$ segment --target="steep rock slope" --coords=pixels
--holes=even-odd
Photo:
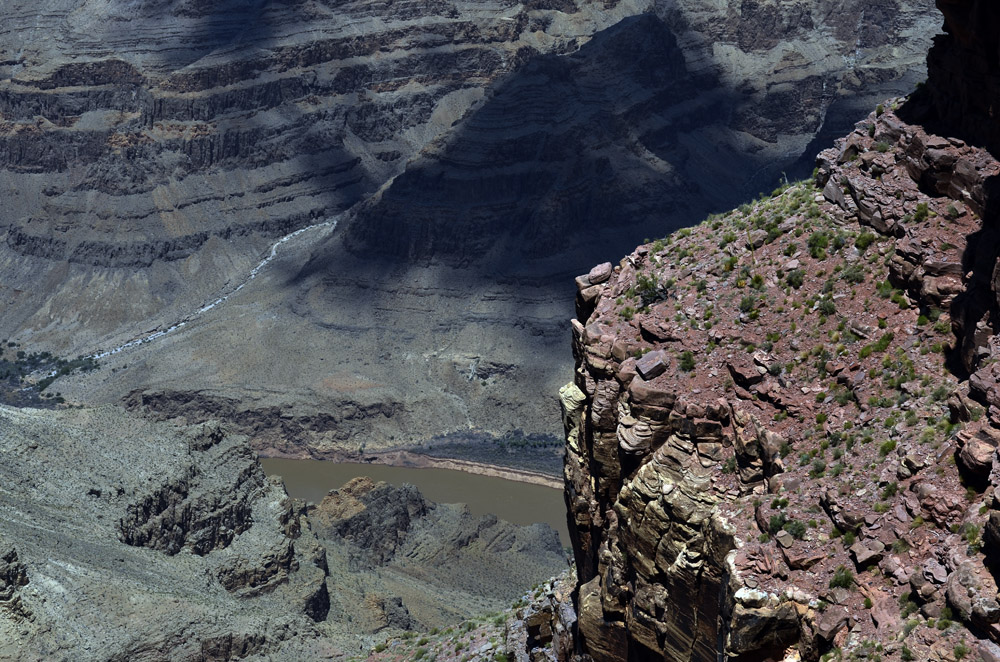
[[[472,517],[462,505],[429,503],[412,485],[399,488],[360,477],[311,507],[288,497],[279,480],[266,478],[245,436],[233,434],[215,422],[185,427],[149,423],[112,407],[90,410],[52,411],[0,408],[0,656],[3,660],[294,660],[341,659],[408,631],[450,626],[503,609],[530,587],[568,568],[556,531],[545,525],[517,526],[493,517]]]
[[[937,129],[947,128],[954,89],[993,89],[997,54],[972,47],[988,42],[996,11],[980,2],[942,2],[950,31],[932,50],[927,88],[901,107],[882,105],[834,148],[821,153],[816,179],[636,250],[616,267],[606,264],[579,278],[578,321],[573,322],[577,378],[561,391],[567,435],[566,486],[578,573],[578,653],[590,660],[688,660],[788,658],[994,659],[1000,651],[1000,612],[994,563],[997,547],[997,430],[994,321],[998,307],[995,185],[1000,163],[984,148],[909,123],[916,118]],[[971,95],[957,134],[988,141],[997,123]]]
[[[616,254],[645,235],[688,224],[714,208],[724,208],[797,166],[817,134],[837,129],[893,90],[909,90],[920,76],[928,37],[940,24],[926,3],[779,3],[663,3],[642,16],[624,2],[602,10],[614,24],[566,49],[526,56],[518,69],[496,81],[462,119],[434,139],[389,182],[347,216],[316,247],[297,242],[265,278],[258,278],[225,306],[179,331],[175,341],[137,350],[109,365],[131,367],[124,375],[94,374],[59,389],[77,399],[118,400],[128,394],[158,415],[230,409],[244,413],[262,449],[323,455],[411,445],[442,433],[500,435],[516,430],[555,435],[553,393],[564,365],[563,321],[568,314],[567,274]],[[551,30],[589,11],[582,3],[577,14],[552,13]],[[281,442],[257,422],[281,420]]]
[[[267,480],[244,438],[229,436],[216,426],[202,426],[184,431],[125,417],[117,409],[59,412],[4,408],[0,412],[0,515],[0,658],[15,660],[205,660],[227,660],[274,652],[294,638],[304,651],[316,643],[313,655],[335,649],[331,642],[317,642],[316,622],[326,619],[330,606],[325,552],[309,529],[301,506],[289,500],[281,486]]]
[[[148,3],[53,0],[41,3],[7,3],[0,28],[0,183],[5,201],[0,219],[5,335],[29,332],[55,349],[77,353],[189,314],[247,272],[269,240],[337,214],[371,193],[402,169],[403,164],[482,97],[484,88],[536,52],[559,51],[637,10],[633,3],[568,3],[558,12],[542,3],[474,2],[331,3],[321,2],[226,2],[204,7],[181,1]]]

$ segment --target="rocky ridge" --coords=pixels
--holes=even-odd
[[[381,3],[223,3],[195,10],[182,1],[136,6],[132,3],[52,0],[8,5],[0,30],[0,183],[5,199],[2,229],[5,317],[3,333],[29,332],[55,349],[76,352],[185,316],[228,285],[272,239],[341,213],[391,179],[427,143],[478,102],[489,84],[517,69],[531,53],[558,52],[636,10],[634,3],[572,3],[559,12],[540,3],[528,6],[503,2]],[[33,295],[38,282],[47,282],[48,305]],[[76,306],[80,297],[94,305]]]
[[[361,595],[354,595],[350,588],[341,588],[333,598],[347,613],[355,601],[362,600],[377,602],[372,630],[427,630],[456,624],[471,614],[489,614],[508,607],[526,588],[566,569],[566,559],[555,531],[547,525],[517,526],[491,516],[473,517],[462,504],[437,504],[427,501],[414,486],[398,487],[360,477],[329,493],[321,502],[310,507],[308,514],[318,538],[326,546],[336,573],[343,573],[344,579],[331,585],[350,586],[351,577],[361,577],[366,586]],[[374,581],[364,576],[365,571],[378,577]]]
[[[2,468],[2,561],[0,565],[0,657],[25,660],[94,659],[236,659],[272,653],[293,642],[305,651],[317,640],[316,622],[326,619],[330,606],[325,552],[311,532],[301,506],[289,500],[280,484],[266,479],[245,440],[208,425],[182,431],[127,418],[112,410],[53,412],[4,408],[0,413]],[[317,644],[313,653],[332,648],[328,642]]]
[[[991,12],[978,2],[943,3],[950,33],[936,42],[928,85],[909,100],[889,100],[819,158],[815,178],[636,250],[616,266],[605,264],[578,278],[577,319],[573,322],[577,378],[561,391],[567,436],[566,489],[579,578],[576,656],[592,660],[833,659],[995,659],[1000,652],[1000,610],[994,564],[997,539],[996,461],[997,429],[994,317],[998,309],[995,181],[1000,163],[979,143],[925,129],[947,126],[940,98],[982,72],[974,57],[966,69],[964,45],[978,42],[966,32],[990,25]],[[965,106],[972,119],[954,131],[970,140],[996,125]],[[980,22],[953,24],[952,11]]]

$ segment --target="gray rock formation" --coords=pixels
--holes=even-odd
[[[0,416],[0,580],[0,659],[22,660],[234,659],[277,651],[294,639],[307,640],[319,635],[315,622],[327,618],[326,555],[307,525],[302,510],[287,498],[280,484],[267,480],[243,438],[228,436],[216,428],[202,426],[185,432],[168,426],[147,424],[111,409],[59,412],[2,408]]]
[[[160,342],[107,361],[115,370],[58,384],[75,401],[118,402],[130,392],[172,392],[209,410],[225,402],[259,420],[292,421],[293,436],[249,428],[258,447],[313,454],[409,445],[435,435],[475,430],[498,435],[516,428],[556,435],[554,393],[566,364],[562,322],[570,313],[566,275],[622,253],[644,235],[660,235],[773,185],[784,169],[792,175],[813,157],[811,142],[839,129],[888,94],[913,88],[936,19],[925,0],[902,2],[645,3],[634,2],[269,4],[238,12],[228,3],[201,10],[184,3],[133,5],[106,3],[15,5],[5,16],[0,92],[3,132],[0,189],[7,186],[0,247],[0,335],[11,335],[69,355],[107,347],[151,329],[165,328],[240,282],[275,237],[361,203],[332,234],[303,235],[237,296]],[[53,36],[49,41],[31,40],[29,27]]]

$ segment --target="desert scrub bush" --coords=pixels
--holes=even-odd
[[[886,351],[894,338],[893,332],[889,332],[882,335],[875,343],[862,347],[859,353],[860,358],[865,359],[873,353],[882,353]]]
[[[804,283],[805,271],[801,269],[793,269],[786,276],[786,283],[790,286],[798,290]]]
[[[681,352],[679,364],[680,369],[686,372],[689,372],[693,371],[696,365],[694,356],[692,352],[688,350]]]
[[[739,308],[740,312],[744,313],[748,313],[754,310],[756,303],[756,296],[752,295],[748,295],[743,297],[742,297],[739,303]]]
[[[888,440],[879,445],[879,453],[880,457],[884,458],[890,454],[896,448],[897,442],[894,440]]]
[[[815,231],[810,236],[807,242],[810,254],[814,259],[821,260],[825,259],[827,256],[826,250],[829,246],[830,240],[828,233],[821,231]]]
[[[866,274],[864,267],[859,264],[853,264],[844,269],[841,273],[840,277],[849,283],[854,284],[864,283]]]
[[[874,233],[866,232],[862,232],[855,240],[855,245],[859,252],[863,253],[876,239],[877,237]]]
[[[929,215],[929,208],[927,202],[922,202],[917,204],[915,212],[913,216],[913,220],[917,222],[921,222],[927,219]]]
[[[852,571],[844,565],[838,565],[829,583],[829,588],[843,588],[848,589],[852,587],[854,582],[854,576]]]
[[[804,538],[807,530],[806,526],[803,522],[796,520],[790,520],[782,528],[796,539],[800,540]]]
[[[909,308],[909,303],[903,292],[896,290],[891,294],[890,300],[894,303],[901,309],[905,309]]]
[[[639,273],[636,278],[636,290],[645,306],[656,301],[661,297],[661,293],[660,286],[657,275],[653,273],[649,275]]]
[[[828,317],[836,314],[836,306],[832,298],[825,297],[817,304],[817,309],[820,314]]]

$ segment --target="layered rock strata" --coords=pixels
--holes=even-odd
[[[811,140],[852,122],[881,97],[909,90],[922,76],[922,55],[939,22],[926,0],[896,3],[844,2],[623,2],[295,3],[232,12],[229,3],[195,11],[187,3],[84,3],[71,12],[53,0],[40,15],[16,5],[6,20],[3,94],[11,164],[0,175],[16,187],[1,256],[0,331],[72,356],[165,328],[240,284],[276,235],[329,217],[360,201],[335,229],[315,229],[282,246],[280,257],[235,296],[159,341],[106,359],[107,369],[56,388],[73,402],[118,402],[136,390],[150,401],[177,403],[248,414],[258,446],[286,454],[333,455],[361,447],[409,448],[439,434],[559,433],[551,396],[566,365],[562,322],[569,313],[567,274],[624,252],[652,228],[679,227],[727,206],[812,161]],[[28,21],[56,37],[30,43],[16,28]]]
[[[949,660],[977,654],[992,660],[1000,640],[1000,605],[991,564],[997,430],[992,319],[998,309],[992,185],[1000,166],[988,151],[905,122],[896,100],[879,106],[854,132],[820,155],[816,178],[632,252],[602,284],[589,275],[578,280],[580,318],[573,323],[577,378],[561,392],[567,433],[566,486],[579,578],[578,651],[596,660],[735,659],[871,655]]]
[[[398,174],[406,162],[480,100],[487,85],[517,69],[531,54],[562,51],[642,7],[634,3],[569,3],[559,9],[503,2],[415,3],[280,3],[268,6],[229,2],[198,9],[180,1],[139,6],[132,3],[52,0],[8,5],[0,31],[0,184],[6,201],[0,221],[5,335],[30,331],[62,351],[83,351],[189,314],[246,273],[270,240],[339,214]],[[44,298],[35,297],[39,282],[47,283]]]

